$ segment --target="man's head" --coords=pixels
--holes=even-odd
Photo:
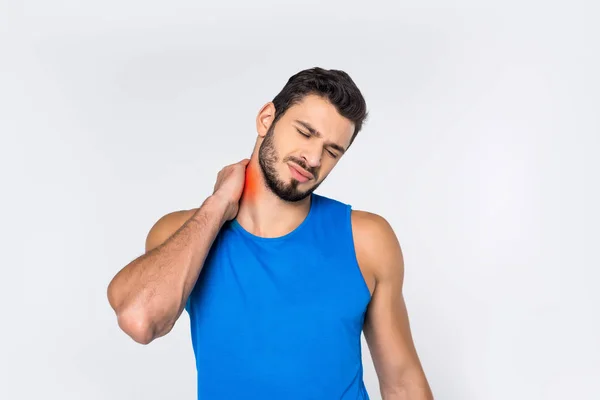
[[[270,190],[283,200],[293,202],[306,198],[320,185],[355,139],[368,115],[364,98],[350,77],[344,71],[314,68],[297,73],[291,77],[278,95],[261,109],[257,117],[257,128],[259,135],[259,145],[258,160],[264,178]]]

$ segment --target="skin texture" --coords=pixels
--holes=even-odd
[[[354,129],[353,123],[340,115],[331,103],[317,95],[308,95],[298,104],[291,106],[274,124],[275,110],[272,103],[265,104],[258,113],[256,123],[258,137],[244,174],[244,185],[235,217],[244,228],[257,236],[278,237],[291,232],[305,219],[310,206],[310,194],[323,182],[347,151]],[[364,331],[378,377],[382,396],[386,400],[402,399],[419,400],[432,399],[433,397],[413,342],[407,311],[402,292],[404,276],[404,262],[401,247],[391,226],[383,217],[366,211],[354,210],[352,214],[352,224],[357,260],[372,297],[365,320]],[[199,213],[200,208],[170,213],[151,229],[146,241],[146,251],[151,252],[167,243]],[[294,172],[295,167],[311,177],[302,183]],[[186,298],[186,291],[177,293],[181,299]],[[183,306],[183,300],[178,305],[177,318]],[[229,211],[224,219],[233,218]]]

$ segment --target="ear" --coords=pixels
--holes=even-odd
[[[260,137],[264,137],[265,136],[273,121],[275,116],[275,107],[273,103],[269,102],[262,107],[257,116],[256,121],[257,132]]]

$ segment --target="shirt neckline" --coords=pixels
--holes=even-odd
[[[231,222],[231,227],[235,230],[239,232],[243,235],[251,239],[256,241],[267,242],[276,242],[286,240],[296,235],[305,228],[315,212],[315,203],[317,200],[317,196],[312,192],[309,210],[308,214],[298,226],[288,233],[281,236],[275,237],[264,237],[256,235],[252,233],[247,230],[239,223],[237,218],[234,218]]]

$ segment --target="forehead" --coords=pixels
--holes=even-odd
[[[284,118],[289,119],[289,121],[300,120],[309,124],[321,133],[325,139],[336,142],[345,147],[348,145],[354,131],[354,124],[348,119],[342,116],[332,104],[325,98],[315,95],[307,95],[298,103],[290,107],[285,114]]]

